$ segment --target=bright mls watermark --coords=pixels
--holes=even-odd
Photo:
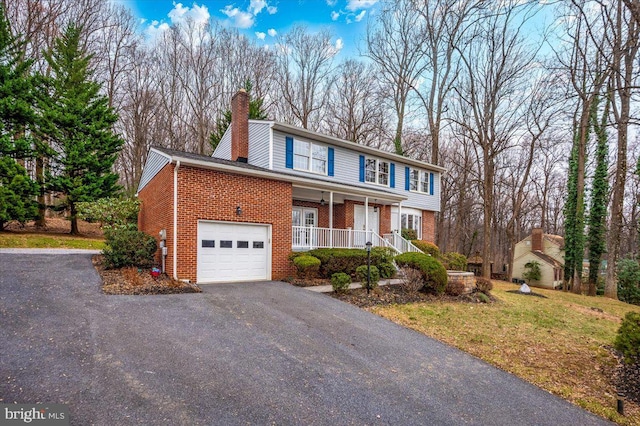
[[[0,404],[0,426],[21,425],[28,424],[42,426],[69,426],[69,411],[67,406],[63,404]]]

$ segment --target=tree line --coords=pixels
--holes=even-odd
[[[78,29],[78,49],[87,60],[88,80],[97,84],[116,120],[106,124],[123,142],[113,168],[124,191],[134,194],[150,146],[157,145],[209,155],[228,118],[229,100],[238,88],[248,86],[262,116],[444,166],[449,171],[442,177],[441,212],[437,218],[437,245],[470,256],[478,252],[510,278],[515,244],[537,226],[566,238],[565,288],[594,294],[602,259],[615,266],[619,259],[638,253],[640,182],[638,178],[637,90],[640,7],[632,0],[597,1],[575,0],[545,4],[536,1],[440,0],[384,0],[359,44],[359,56],[342,59],[331,31],[295,26],[267,48],[211,19],[206,22],[184,19],[152,38],[146,37],[129,9],[98,0],[3,0],[10,35],[22,43],[20,58],[29,75],[56,78],[50,54],[70,23]],[[55,178],[61,173],[60,144],[36,131],[17,131],[5,125],[2,135],[18,141],[20,134],[36,139],[45,152],[21,160],[38,189],[40,205],[51,204]],[[615,268],[608,268],[606,295],[616,297]],[[589,261],[589,278],[583,284],[583,258]],[[483,274],[489,275],[488,261]]]

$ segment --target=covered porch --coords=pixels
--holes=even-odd
[[[420,251],[412,244],[401,237],[400,232],[402,228],[402,202],[406,199],[398,194],[384,191],[370,191],[354,188],[354,192],[337,191],[326,187],[316,188],[294,186],[292,197],[292,250],[307,250],[315,248],[365,248],[368,241],[375,247],[387,247],[399,253],[410,251]]]

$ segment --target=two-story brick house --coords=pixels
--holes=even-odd
[[[292,251],[320,247],[363,247],[368,240],[375,246],[387,246],[400,252],[416,249],[398,235],[401,228],[413,228],[421,240],[434,241],[435,213],[440,209],[440,178],[444,168],[278,122],[248,119],[248,94],[241,90],[232,98],[232,123],[211,157],[161,148],[151,148],[138,189],[138,196],[142,202],[139,224],[141,230],[158,237],[165,249],[163,258],[166,271],[175,278],[201,283],[280,279],[292,274],[288,256]]]

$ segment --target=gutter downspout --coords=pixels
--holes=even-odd
[[[174,186],[173,191],[173,278],[178,281],[177,270],[177,222],[178,186],[177,188],[178,180],[178,170],[180,167],[180,161],[178,160],[174,168],[173,185]]]

